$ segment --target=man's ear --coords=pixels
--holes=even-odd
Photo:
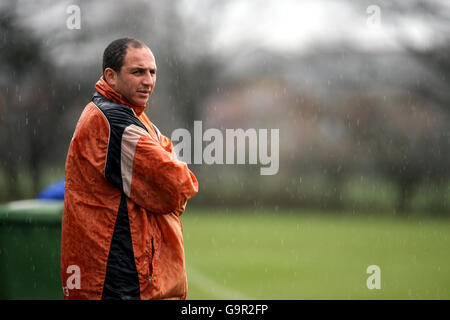
[[[117,72],[114,70],[110,68],[106,68],[104,72],[104,78],[105,80],[111,88],[115,89],[116,84],[117,80]]]

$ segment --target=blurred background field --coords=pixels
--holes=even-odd
[[[106,0],[25,1],[5,0],[0,3],[0,205],[35,198],[43,188],[64,178],[64,163],[70,141],[80,114],[93,95],[95,81],[100,77],[103,50],[114,39],[131,36],[148,43],[155,55],[158,68],[157,85],[146,113],[168,138],[177,129],[183,128],[193,133],[194,121],[202,121],[203,131],[212,128],[224,134],[226,129],[279,129],[279,169],[275,175],[261,176],[262,163],[248,165],[250,151],[246,152],[246,164],[189,164],[199,181],[199,194],[189,201],[187,214],[183,217],[190,284],[189,298],[326,298],[449,299],[450,279],[448,263],[450,203],[450,7],[446,0],[379,1],[283,0],[232,0],[224,2],[204,0],[111,2]],[[2,225],[2,245],[13,245],[7,250],[20,254],[8,270],[25,267],[26,273],[37,275],[43,269],[53,270],[52,286],[59,278],[57,251],[57,231],[44,224],[42,233],[25,231],[8,223]],[[365,287],[366,267],[379,264],[382,274],[382,290],[369,290]],[[25,287],[17,287],[14,297],[34,297],[40,286],[32,281]],[[22,247],[6,242],[15,234],[28,244]],[[33,249],[48,257],[46,262],[34,257]],[[29,202],[30,210],[41,210],[40,204]],[[0,259],[10,258],[4,249]],[[17,284],[26,277],[18,275]]]
[[[407,220],[385,216],[381,218],[356,216],[346,212],[332,215],[311,211],[301,212],[286,210],[276,211],[191,209],[183,217],[189,286],[188,299],[450,299],[450,258],[448,251],[450,244],[450,222],[429,219]],[[378,265],[381,271],[381,289],[368,290],[366,283],[368,276],[366,270],[369,265]]]
[[[439,218],[414,218],[394,217],[389,214],[360,215],[345,211],[332,213],[312,210],[271,210],[195,208],[189,207],[182,217],[189,289],[187,299],[285,299],[289,300],[308,299],[450,299],[450,277],[448,249],[450,245],[450,220]],[[60,250],[60,229],[62,201],[43,201],[27,200],[0,206],[0,299],[62,299],[59,264]],[[366,269],[374,265],[380,268],[380,289],[368,289],[366,280],[373,274]]]

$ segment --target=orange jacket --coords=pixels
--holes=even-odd
[[[171,141],[160,133],[143,111],[145,106],[131,106],[101,78],[95,86],[96,90],[92,100],[85,108],[77,124],[69,149],[66,162],[66,187],[62,222],[61,275],[65,299],[186,299],[187,283],[181,221],[178,217],[183,213],[187,200],[198,192],[198,182],[185,163],[178,160]]]

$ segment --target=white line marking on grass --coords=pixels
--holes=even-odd
[[[206,292],[219,299],[232,300],[254,300],[238,291],[233,289],[227,288],[219,284],[213,280],[207,277],[190,266],[188,269],[187,267],[188,280],[193,282],[197,286],[201,288],[205,292]]]

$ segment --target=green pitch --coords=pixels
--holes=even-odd
[[[182,217],[189,284],[188,299],[450,299],[450,221],[433,219],[406,219],[383,217],[356,217],[347,215],[337,216],[308,213],[298,214],[278,211],[268,212],[255,212],[242,210],[218,211],[214,209],[201,211],[189,208]],[[381,289],[367,289],[367,279],[374,275],[366,270],[371,264],[380,267],[379,281]]]

